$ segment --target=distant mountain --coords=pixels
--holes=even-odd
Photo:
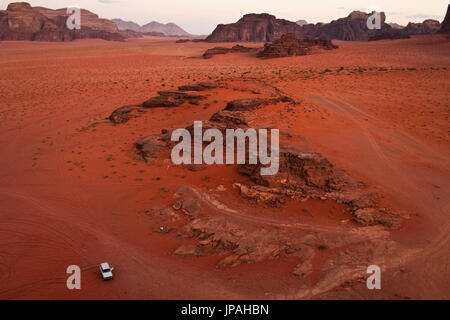
[[[122,41],[127,37],[121,34],[116,26],[113,22],[106,19],[101,19],[98,15],[87,10],[81,9],[81,16],[82,26],[80,30],[69,30],[65,24],[69,16],[66,9],[62,9],[54,10],[42,7],[32,7],[29,3],[23,2],[9,3],[7,10],[0,10],[0,40],[17,40],[40,41],[71,41],[76,39],[91,38],[98,38],[106,40],[115,40]]]
[[[140,32],[140,30],[141,26],[131,21],[125,21],[121,19],[112,19],[113,22],[117,25],[118,29],[122,31],[129,30]]]
[[[131,21],[126,21],[119,19],[114,19],[111,21],[115,22],[119,30],[130,30],[147,34],[162,34],[168,36],[189,36],[191,35],[175,24],[171,23],[164,24],[154,21],[144,25],[145,26],[140,26],[140,25]]]
[[[398,29],[396,30],[402,29],[405,27],[396,23],[387,23],[394,29]]]
[[[141,32],[159,32],[163,33],[168,36],[189,36],[191,35],[175,24],[173,23],[162,24],[158,22],[154,21],[145,25],[140,29],[144,30]]]
[[[308,24],[306,20],[300,20],[296,21],[297,24],[301,26]]]
[[[440,22],[436,20],[431,19],[427,19],[421,23],[411,23],[410,21],[406,27],[401,30],[402,33],[408,35],[415,35],[434,34],[438,32],[440,30],[441,26]]]

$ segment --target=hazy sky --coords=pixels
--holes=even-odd
[[[328,22],[335,19],[346,16],[353,10],[365,11],[369,8],[376,8],[380,11],[386,12],[387,22],[396,22],[400,24],[405,24],[410,21],[415,22],[420,22],[428,18],[435,19],[442,21],[450,0],[329,0],[196,0],[28,0],[32,6],[43,6],[54,9],[76,5],[94,12],[105,18],[118,18],[134,21],[142,25],[154,20],[163,23],[174,22],[192,34],[210,34],[217,24],[236,22],[244,13],[260,13],[265,12],[273,14],[280,18],[296,21],[302,19],[312,23],[323,22]],[[0,0],[0,9],[6,9],[8,3],[13,2],[9,0]]]

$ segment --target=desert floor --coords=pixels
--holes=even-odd
[[[68,43],[0,42],[0,299],[249,299],[299,299],[318,298],[367,299],[450,298],[450,138],[449,134],[450,42],[442,36],[418,36],[411,39],[365,43],[336,42],[341,48],[331,51],[316,51],[310,56],[261,60],[249,54],[228,54],[204,60],[200,54],[217,44],[197,43],[177,43],[172,39],[140,39],[123,42],[85,40]],[[383,205],[413,214],[395,231],[380,226],[358,227],[341,205],[314,200],[298,203],[291,201],[279,209],[242,198],[232,183],[246,180],[231,166],[211,166],[198,172],[175,166],[166,158],[148,164],[135,157],[135,143],[140,137],[191,125],[194,120],[205,120],[224,107],[228,100],[247,97],[245,92],[214,90],[207,103],[196,106],[187,104],[171,109],[152,109],[124,124],[115,125],[101,122],[120,106],[141,103],[161,91],[196,82],[232,78],[257,78],[302,102],[295,110],[278,106],[264,108],[259,115],[295,138],[288,143],[300,149],[319,152],[332,163],[383,195]],[[169,222],[159,212],[172,206],[174,191],[188,185],[200,193],[213,196],[240,213],[225,218],[237,225],[266,230],[276,238],[279,229],[290,228],[290,237],[310,232],[326,245],[314,248],[313,273],[305,279],[293,276],[292,271],[299,261],[284,253],[273,259],[218,269],[216,265],[228,253],[181,257],[172,254],[181,245],[198,241],[177,237],[177,233],[190,219],[182,215]],[[376,251],[383,248],[376,256],[382,271],[382,290],[368,291],[361,271],[367,266],[359,263],[369,256],[361,247]],[[82,269],[82,290],[66,289],[66,267],[78,264]],[[115,280],[103,283],[97,265],[105,260],[115,266]],[[335,245],[349,230],[359,234],[358,244]],[[161,226],[170,226],[174,230],[168,233],[154,232]],[[353,260],[337,259],[347,250]],[[326,232],[340,234],[332,239]]]

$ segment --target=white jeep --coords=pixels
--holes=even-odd
[[[101,273],[104,281],[111,280],[113,279],[113,275],[112,270],[113,272],[114,268],[110,267],[108,263],[106,261],[105,263],[101,263],[100,268]]]

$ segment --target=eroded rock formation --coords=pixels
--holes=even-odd
[[[119,33],[115,24],[110,21],[105,19],[101,19],[95,14],[89,11],[81,9],[81,17],[82,25],[80,30],[71,30],[67,28],[66,23],[69,16],[65,9],[53,10],[41,7],[32,7],[26,2],[9,3],[7,10],[0,11],[0,40],[17,40],[40,41],[71,41],[75,39],[88,38],[98,38],[106,40],[115,40],[119,41],[124,40],[124,36]]]
[[[302,27],[304,36],[314,38],[331,39],[349,41],[365,41],[374,40],[380,38],[390,38],[399,37],[394,33],[394,29],[389,24],[385,23],[386,17],[383,11],[380,13],[381,23],[381,29],[375,29],[371,30],[367,28],[367,22],[371,14],[359,11],[353,11],[346,17],[331,21],[330,23],[322,24],[321,23],[314,25],[306,25]]]
[[[320,39],[307,39],[298,40],[294,34],[286,34],[279,39],[269,44],[265,44],[263,51],[258,52],[257,56],[261,58],[274,58],[296,56],[302,56],[311,53],[313,47],[322,48],[328,50],[339,48],[335,45],[330,40]]]
[[[441,26],[440,22],[436,20],[435,20],[430,19],[426,20],[421,23],[410,23],[404,28],[400,30],[400,33],[406,36],[413,35],[419,35],[434,34],[438,32],[440,30]]]
[[[317,153],[281,148],[279,156],[279,170],[276,175],[266,176],[260,175],[261,164],[255,165],[247,164],[238,166],[239,172],[250,177],[256,185],[245,185],[238,183],[234,184],[240,191],[243,197],[265,203],[276,207],[284,204],[287,198],[298,200],[312,199],[333,200],[347,205],[354,216],[354,221],[363,226],[381,224],[390,228],[395,228],[399,226],[400,220],[399,214],[388,211],[384,208],[378,208],[378,195],[364,191],[364,184],[355,180],[343,171],[334,167],[328,160]]]
[[[212,58],[214,55],[232,53],[240,53],[255,52],[259,49],[257,48],[251,48],[239,45],[236,45],[231,48],[220,47],[216,47],[209,49],[203,54],[203,58],[206,59]]]
[[[214,32],[205,40],[209,42],[232,42],[237,41],[260,42],[271,42],[277,40],[285,34],[292,33],[299,39],[309,38],[313,39],[318,38],[329,40],[360,41],[370,41],[374,40],[407,38],[411,35],[418,34],[432,34],[439,30],[439,22],[432,20],[426,20],[422,23],[417,24],[413,23],[404,28],[393,27],[385,22],[386,18],[385,13],[380,12],[381,25],[381,29],[368,29],[367,22],[371,14],[359,11],[353,11],[348,16],[326,23],[308,24],[300,20],[300,23],[291,22],[283,19],[278,19],[274,16],[267,14],[248,14],[235,23],[218,25]]]
[[[445,33],[450,35],[450,6],[449,4],[447,11],[444,21],[442,22],[440,30],[437,32],[441,33]]]
[[[243,197],[261,203],[280,208],[288,199],[303,201],[309,199],[332,200],[347,206],[353,215],[353,219],[356,223],[366,226],[380,224],[390,228],[398,228],[400,221],[400,215],[378,206],[379,195],[364,190],[364,184],[355,180],[344,171],[334,167],[328,160],[318,153],[302,151],[290,148],[281,147],[279,154],[279,169],[276,175],[265,176],[261,175],[262,164],[244,164],[238,166],[238,172],[249,177],[253,184],[234,183],[234,187],[238,188]],[[248,129],[256,118],[255,110],[280,103],[285,103],[292,106],[298,104],[295,100],[279,92],[271,98],[252,98],[229,101],[224,109],[213,114],[209,120],[203,121],[202,126],[203,130],[212,129],[217,129],[224,133],[228,129]],[[168,152],[173,145],[170,132],[165,132],[139,139],[136,144],[137,151],[145,161],[155,161],[162,152]],[[147,101],[137,108],[152,107],[170,107],[177,106],[191,99],[203,99],[204,95],[196,95],[186,91],[161,91],[159,96]],[[136,106],[128,106],[117,109],[110,117],[111,121],[119,122],[130,117],[130,113],[136,111]],[[225,86],[219,82],[211,82],[186,86],[180,89],[203,91]],[[192,135],[194,131],[193,125],[186,128]]]
[[[280,38],[283,34],[292,33],[298,36],[302,35],[301,27],[296,23],[282,19],[278,19],[274,16],[266,13],[261,14],[248,14],[241,18],[238,22],[224,25],[222,24],[218,25],[211,35],[206,38],[206,42],[236,42],[240,41],[257,42],[271,42]]]
[[[179,106],[186,102],[193,105],[198,105],[200,101],[206,99],[205,96],[195,93],[191,93],[186,90],[168,90],[166,91],[159,91],[157,96],[151,98],[138,105],[130,105],[121,107],[113,111],[107,119],[116,124],[125,123],[133,117],[149,108],[155,108],[159,107],[166,108],[171,108]],[[197,84],[198,88],[202,84]],[[196,92],[200,90],[192,90]]]

